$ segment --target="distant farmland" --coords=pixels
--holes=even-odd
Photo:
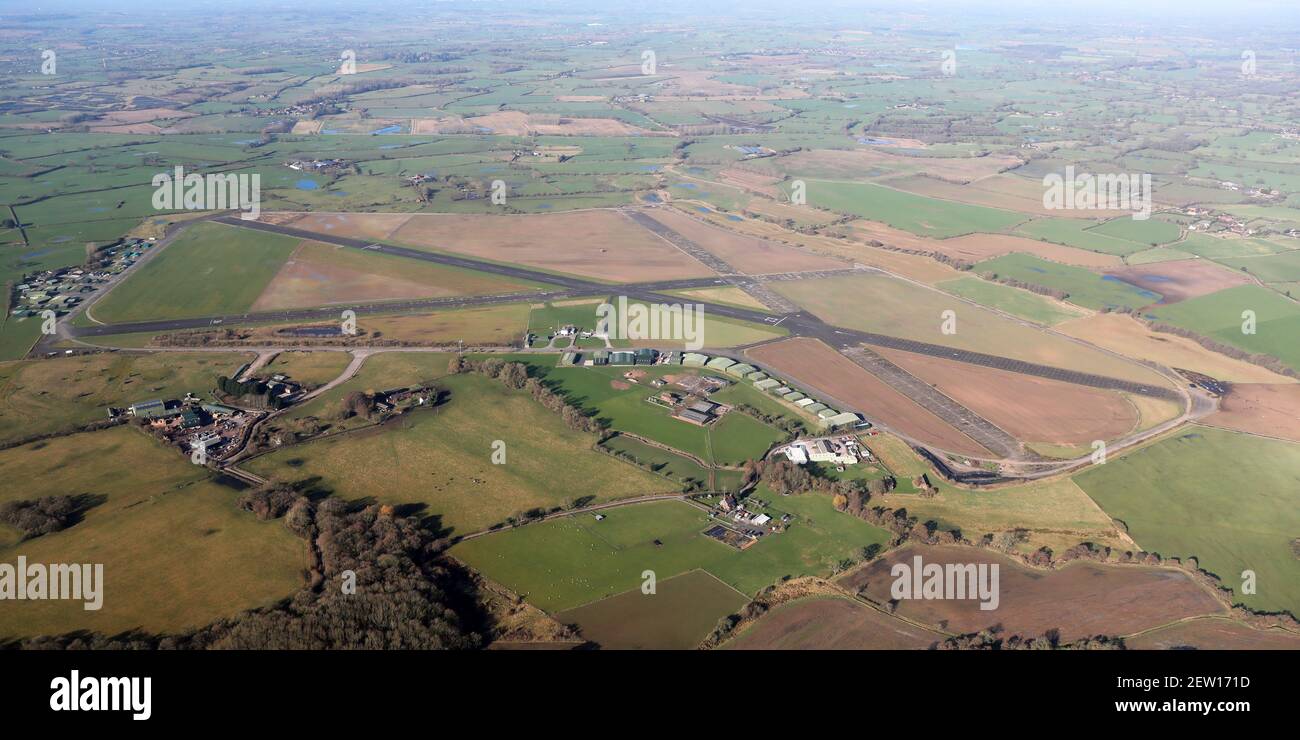
[[[1173,305],[1152,308],[1149,313],[1155,320],[1172,324],[1250,352],[1262,353],[1277,357],[1293,369],[1300,371],[1300,324],[1300,305],[1270,290],[1253,284],[1226,289],[1212,294],[1190,299]],[[1244,311],[1253,311],[1256,318],[1255,334],[1243,333]]]
[[[1011,254],[976,264],[974,269],[982,275],[1013,279],[1025,283],[1068,293],[1067,301],[1086,308],[1099,309],[1110,307],[1139,308],[1159,301],[1162,297],[1159,293],[1141,288],[1113,277],[1104,276],[1082,268],[1050,262],[1026,254]]]
[[[809,205],[851,215],[857,215],[923,236],[942,238],[977,232],[1002,232],[1025,219],[1024,215],[997,209],[929,198],[870,183],[854,183],[808,180],[806,197]]]

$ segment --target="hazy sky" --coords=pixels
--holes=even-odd
[[[617,16],[623,7],[637,16],[659,13],[666,15],[725,13],[733,9],[760,11],[766,16],[787,11],[797,18],[833,13],[848,16],[884,11],[913,15],[940,16],[947,14],[1016,18],[1051,21],[1066,19],[1122,22],[1126,19],[1165,20],[1175,24],[1185,24],[1193,19],[1212,17],[1242,25],[1274,26],[1300,20],[1300,0],[441,0],[250,0],[223,0],[205,8],[205,3],[174,3],[155,0],[42,0],[33,3],[20,0],[0,0],[0,26],[6,15],[19,16],[82,10],[123,11],[149,16],[154,10],[169,13],[202,12],[255,14],[260,9],[340,9],[371,12],[394,12],[394,8],[415,6],[427,12],[442,7],[498,6],[504,11],[553,8],[567,15],[582,11]]]

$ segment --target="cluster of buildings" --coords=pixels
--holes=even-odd
[[[150,427],[170,442],[180,445],[190,451],[201,449],[208,455],[218,458],[237,447],[235,443],[241,438],[250,424],[261,416],[237,408],[217,403],[203,403],[189,394],[182,400],[154,399],[133,404],[124,409],[108,408],[109,418],[116,418],[123,415],[139,419],[147,419]]]
[[[1225,232],[1243,236],[1253,236],[1257,231],[1247,226],[1246,221],[1230,214],[1224,214],[1212,215],[1209,209],[1200,209],[1199,213],[1188,213],[1188,215],[1197,215],[1202,219],[1188,226],[1189,231],[1206,232]],[[1187,211],[1196,211],[1192,208]]]
[[[683,354],[681,365],[689,367],[701,367],[713,370],[750,382],[754,387],[817,417],[823,426],[832,427],[860,424],[861,420],[857,413],[839,411],[786,385],[778,379],[770,377],[754,366],[725,357],[711,357],[698,353],[688,352]]]
[[[590,352],[565,351],[560,358],[560,366],[597,366],[674,365],[706,369],[752,384],[754,388],[763,391],[816,417],[824,427],[831,428],[852,425],[861,429],[870,425],[857,414],[838,410],[788,386],[752,365],[723,356],[711,357],[702,353],[674,351],[662,353],[652,349],[643,348],[635,350],[601,350]],[[709,384],[720,382],[716,377],[700,376],[700,380],[679,379],[678,385],[694,382]],[[686,388],[689,392],[703,396],[718,389]],[[682,417],[695,423],[709,423],[692,417]]]
[[[798,440],[779,450],[793,463],[801,465],[811,462],[832,464],[841,470],[844,466],[856,464],[870,456],[869,451],[861,447],[855,437],[848,435],[845,436]]]
[[[287,162],[286,166],[293,170],[298,171],[318,172],[347,167],[351,165],[351,161],[335,158],[334,159],[316,160],[295,160]]]
[[[131,239],[105,252],[106,266],[96,269],[81,267],[65,267],[24,276],[23,280],[14,287],[13,315],[20,317],[36,315],[45,310],[52,310],[57,315],[65,314],[83,302],[86,298],[136,262],[152,244],[153,239]]]
[[[732,494],[727,492],[719,501],[717,508],[719,515],[729,518],[737,525],[740,532],[752,538],[762,537],[767,532],[778,532],[791,518],[791,514],[782,514],[779,520],[775,520],[772,516],[760,510],[751,510],[747,506],[748,501],[742,501]]]
[[[668,364],[669,354],[662,354],[655,350],[646,348],[632,350],[599,350],[588,352],[565,351],[561,356],[560,365],[565,366],[623,366]]]

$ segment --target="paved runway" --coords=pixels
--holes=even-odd
[[[159,332],[255,323],[319,322],[339,319],[343,310],[354,310],[358,315],[485,306],[589,296],[621,295],[649,302],[663,302],[668,298],[659,291],[735,285],[772,309],[767,311],[699,301],[707,314],[769,325],[778,323],[792,335],[816,338],[830,345],[998,455],[1026,460],[1035,457],[1003,430],[864,346],[895,349],[1095,388],[1120,391],[1181,402],[1184,398],[1172,389],[1148,386],[1135,382],[874,333],[835,327],[804,311],[766,287],[764,283],[850,274],[863,268],[751,275],[741,274],[725,262],[640,212],[628,213],[636,221],[692,254],[721,274],[715,277],[614,285],[455,255],[421,250],[230,217],[213,219],[225,224],[362,250],[372,251],[551,286],[547,288],[486,296],[436,298],[143,322],[90,327],[70,327],[70,335],[81,337],[143,332]]]

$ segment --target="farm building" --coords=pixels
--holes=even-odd
[[[132,416],[153,419],[162,419],[178,415],[182,412],[179,402],[171,401],[170,408],[168,403],[161,400],[152,400],[135,404],[128,407],[128,413]]]
[[[833,416],[823,418],[822,423],[831,427],[857,423],[861,420],[857,414],[849,412],[842,412]]]
[[[745,379],[755,383],[757,383],[768,379],[768,376],[764,373],[760,371],[756,371],[750,373],[745,376]]]
[[[243,413],[240,409],[222,404],[212,403],[201,404],[201,409],[209,414],[214,416],[219,415],[237,415]]]
[[[750,365],[742,363],[738,363],[729,366],[723,370],[728,374],[739,378],[743,378],[747,375],[756,371],[757,369]]]
[[[716,357],[706,362],[705,367],[717,370],[724,371],[733,365],[737,364],[736,361],[725,357]]]
[[[826,405],[819,402],[815,402],[804,407],[803,409],[809,413],[818,414],[828,409]]]
[[[817,412],[819,417],[824,420],[835,416],[839,413],[833,409],[828,408],[824,408]]]
[[[792,400],[796,405],[802,407],[807,407],[811,406],[817,402],[812,399],[804,397],[800,397],[802,398]],[[786,400],[791,400],[788,396]]]
[[[691,409],[687,409],[679,413],[678,417],[682,419],[702,426],[712,421],[714,417]]]
[[[714,414],[719,405],[709,401],[699,401],[692,404],[687,409],[710,415]]]
[[[683,355],[681,364],[685,366],[696,367],[704,367],[709,360],[708,356],[698,353],[688,352]]]
[[[859,459],[855,453],[856,447],[826,438],[793,442],[785,451],[788,458],[793,462],[800,464],[807,461],[832,463],[839,465],[849,465],[858,463]]]
[[[802,393],[797,392],[793,392],[784,396],[784,400],[788,401],[793,403],[806,398]]]
[[[767,379],[760,380],[754,383],[755,388],[765,391],[780,387],[781,385],[779,381],[771,378],[765,378]]]
[[[182,429],[192,429],[205,425],[202,417],[196,412],[191,409],[185,409],[180,412],[181,419],[180,424]]]
[[[793,389],[785,386],[781,386],[770,391],[775,395],[779,396],[783,398],[795,392]]]

